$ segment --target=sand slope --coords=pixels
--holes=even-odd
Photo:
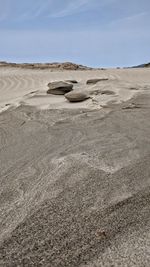
[[[150,84],[149,70],[120,70],[73,72],[51,73],[47,71],[9,70],[4,69],[1,73],[0,85],[1,108],[8,102],[13,106],[5,111],[1,109],[0,120],[0,266],[80,266],[84,267],[117,266],[149,266],[150,256],[149,252],[150,240],[150,169],[149,161],[150,155]],[[108,87],[117,92],[117,102],[109,102],[113,96],[104,96],[110,99],[103,100],[100,95],[96,96],[99,104],[91,103],[92,99],[72,107],[62,97],[59,103],[51,100],[45,105],[39,97],[36,103],[29,97],[24,96],[34,90],[38,90],[44,95],[47,82],[52,80],[77,79],[85,86],[83,90],[89,90],[85,84],[86,79],[101,76],[109,76]],[[107,107],[102,108],[100,103],[107,103]],[[95,89],[100,89],[98,84]]]

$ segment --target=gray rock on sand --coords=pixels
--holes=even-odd
[[[75,80],[66,80],[66,82],[73,83],[73,84],[77,84],[78,82]]]
[[[115,92],[111,90],[103,90],[99,92],[102,94],[111,95],[115,95]]]
[[[59,95],[63,95],[73,90],[73,85],[70,83],[59,81],[57,82],[52,82],[48,84],[49,89],[47,90],[47,94]]]
[[[101,81],[107,81],[109,79],[107,78],[100,78],[98,79],[91,79],[87,80],[87,84],[95,84]]]
[[[66,94],[65,95],[66,99],[70,102],[79,102],[87,100],[89,97],[90,99],[89,95],[85,94],[87,93],[81,92],[76,92],[72,91],[74,92],[70,92]]]

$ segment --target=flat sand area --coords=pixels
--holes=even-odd
[[[149,267],[150,263],[150,69],[119,69],[75,71],[32,70],[6,67],[0,67],[0,74],[0,266],[5,267],[29,266],[60,267]],[[74,85],[74,90],[89,92],[90,98],[84,102],[70,103],[62,96],[46,95],[48,83],[54,81],[64,81],[68,79],[75,79],[79,82]],[[86,81],[92,78],[108,78],[108,80],[87,86]],[[106,93],[111,90],[112,94]]]

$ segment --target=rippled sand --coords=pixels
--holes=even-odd
[[[36,70],[13,68],[6,67],[4,68],[0,67],[0,112],[4,111],[9,108],[15,106],[20,106],[21,104],[35,106],[42,109],[65,109],[63,108],[73,109],[77,108],[98,109],[103,105],[110,101],[117,103],[128,100],[136,93],[140,91],[146,90],[149,85],[150,81],[150,73],[149,69],[139,69],[113,70],[101,70],[79,71],[55,71],[51,72],[50,70]],[[79,90],[88,92],[92,93],[90,99],[85,102],[73,104],[70,104],[63,96],[59,96],[47,95],[46,92],[48,88],[47,84],[52,81],[66,80],[69,79],[76,79],[78,82],[78,84],[74,85],[74,90]],[[108,78],[108,81],[102,81],[94,85],[86,85],[86,81],[91,78]],[[114,95],[110,95],[100,94],[99,90],[110,90],[114,92]]]
[[[150,243],[150,107],[150,69],[140,69],[92,71],[73,71],[51,72],[47,70],[26,70],[11,68],[0,68],[0,75],[0,223],[0,266],[72,266],[92,267],[111,266],[144,266],[149,267],[150,257],[149,251]],[[107,89],[115,91],[115,95],[105,95],[97,94],[85,102],[74,104],[68,103],[63,96],[46,96],[47,85],[49,81],[75,79],[79,81],[74,90],[92,90]],[[86,79],[98,77],[108,77],[109,81],[90,86],[86,86]]]

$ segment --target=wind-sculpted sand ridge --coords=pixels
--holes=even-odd
[[[150,223],[150,167],[149,163],[150,151],[150,84],[149,70],[115,70],[76,72],[65,71],[61,72],[36,71],[15,69],[7,71],[5,67],[0,74],[0,84],[1,106],[10,103],[6,110],[0,113],[0,266],[52,266],[91,267],[144,266],[149,267]],[[64,96],[50,96],[46,94],[47,84],[52,81],[68,80],[73,78],[79,82],[73,86],[75,91],[83,89],[84,92],[97,93],[92,98],[82,103],[68,103]],[[108,81],[86,86],[86,80],[100,77],[108,77]],[[115,91],[115,95],[101,95],[101,90],[107,90]]]
[[[128,100],[136,93],[149,89],[149,69],[141,70],[137,69],[129,70],[100,70],[74,71],[57,71],[51,72],[48,70],[33,70],[4,67],[6,68],[1,67],[0,78],[0,111],[4,111],[12,107],[16,107],[23,104],[34,106],[44,109],[75,108],[100,109],[104,105],[111,101],[117,103]],[[45,93],[49,90],[47,86],[49,82],[58,81],[65,81],[68,80],[75,80],[79,83],[73,85],[74,90],[78,92],[82,92],[86,94],[90,94],[90,99],[81,103],[75,103],[77,104],[69,103],[64,97],[58,96],[49,96]],[[95,84],[86,84],[87,80],[96,78],[102,80]]]

